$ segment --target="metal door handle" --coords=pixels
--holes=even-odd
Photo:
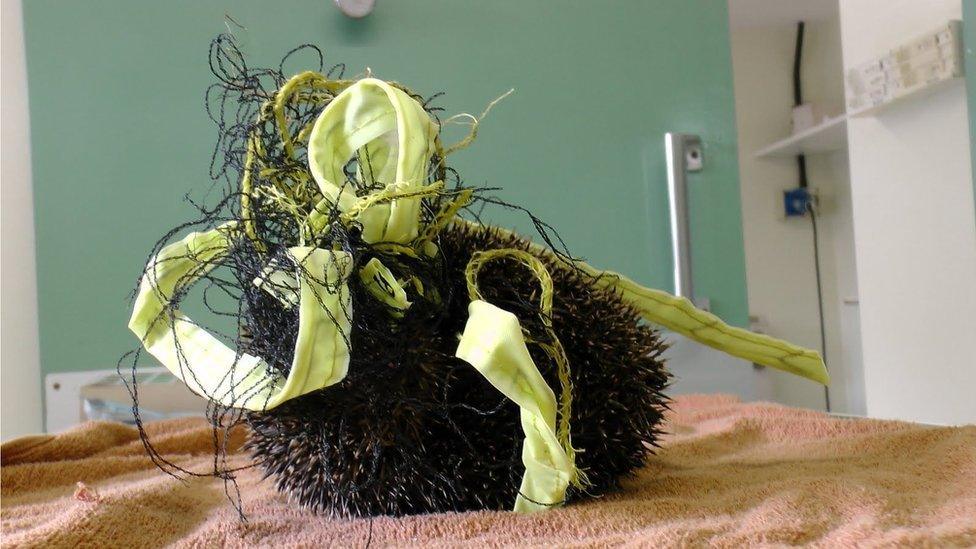
[[[706,309],[708,300],[694,295],[690,244],[687,173],[701,171],[703,164],[703,159],[701,139],[699,135],[669,132],[665,134],[665,152],[668,174],[668,190],[673,262],[674,290],[675,295],[685,297]]]

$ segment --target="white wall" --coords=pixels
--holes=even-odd
[[[2,238],[2,284],[0,302],[2,313],[2,338],[0,344],[0,384],[2,391],[0,402],[0,436],[3,440],[24,434],[40,432],[42,427],[41,380],[39,362],[33,204],[30,161],[28,103],[21,6],[20,0],[3,0],[0,21],[2,28],[0,57],[2,64],[2,138],[0,142],[0,181],[2,185],[0,221]]]
[[[767,333],[814,349],[821,348],[811,224],[809,218],[783,218],[782,190],[797,187],[798,173],[795,159],[755,159],[754,152],[787,136],[791,132],[792,70],[796,32],[795,21],[780,17],[771,21],[751,7],[730,1],[731,38],[738,137],[745,252],[750,313],[760,318]],[[856,306],[842,305],[843,298],[857,295],[846,151],[820,156],[807,156],[810,186],[819,190],[824,197],[819,223],[827,337],[826,360],[832,374],[831,395],[833,411],[860,414],[865,412]],[[831,116],[844,111],[839,24],[835,11],[824,8],[811,15],[818,20],[807,21],[802,72],[804,99],[818,104]],[[822,386],[781,372],[767,370],[763,374],[771,378],[775,400],[795,406],[823,409],[825,402]],[[752,10],[747,18],[737,12],[741,9]]]
[[[959,82],[941,92],[899,105],[870,118],[852,120],[848,127],[853,206],[867,410],[868,415],[938,423],[976,422],[976,233],[965,86]],[[843,0],[840,5],[844,66],[851,67],[951,19],[961,19],[960,0]]]

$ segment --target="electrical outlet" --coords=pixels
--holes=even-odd
[[[785,217],[800,217],[805,216],[811,209],[814,213],[818,213],[819,199],[817,190],[803,187],[799,187],[783,191],[783,209]]]

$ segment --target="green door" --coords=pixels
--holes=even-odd
[[[212,82],[207,63],[208,42],[225,29],[225,12],[248,29],[236,31],[254,66],[276,66],[283,53],[304,41],[323,47],[327,64],[344,62],[351,76],[370,68],[377,77],[401,81],[425,95],[444,90],[446,112],[481,112],[485,105],[512,87],[516,92],[494,108],[474,145],[452,159],[467,183],[503,188],[497,195],[527,208],[557,228],[574,253],[598,266],[623,272],[643,284],[670,290],[673,283],[664,142],[665,132],[698,133],[704,146],[705,169],[690,176],[690,226],[695,293],[708,298],[713,311],[733,325],[745,325],[747,313],[726,3],[711,0],[602,2],[588,0],[533,2],[521,0],[379,0],[374,14],[360,21],[344,17],[330,1],[149,2],[126,0],[34,0],[25,3],[37,230],[42,372],[113,368],[121,354],[137,343],[125,327],[129,312],[127,298],[156,238],[194,212],[182,199],[186,192],[203,197],[216,131],[204,112],[204,89]],[[486,218],[527,232],[531,227],[524,215],[494,210]]]

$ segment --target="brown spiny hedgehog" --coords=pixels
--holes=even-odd
[[[440,247],[446,287],[440,289],[443,310],[431,311],[436,305],[413,306],[399,323],[395,336],[377,337],[357,328],[353,332],[353,353],[348,377],[336,386],[291,400],[273,410],[248,415],[252,432],[248,445],[255,459],[275,481],[279,489],[304,506],[338,516],[397,515],[429,512],[511,508],[523,470],[519,457],[523,440],[517,407],[468,364],[453,356],[468,313],[463,271],[475,251],[502,248],[528,249],[528,241],[485,228],[456,224],[441,234]],[[554,286],[553,327],[570,360],[574,394],[571,436],[578,453],[577,464],[589,481],[586,491],[570,490],[568,500],[600,495],[617,487],[619,479],[642,465],[656,442],[667,400],[663,393],[669,379],[661,355],[666,347],[656,330],[640,323],[636,312],[610,291],[593,288],[582,275],[548,253],[542,258],[552,275]],[[518,318],[531,334],[540,322],[532,312],[539,283],[521,264],[502,260],[485,268],[478,279],[481,290],[491,301],[511,311],[526,311]],[[529,345],[530,353],[551,387],[559,387],[553,362],[537,346]],[[353,291],[356,314],[376,302],[366,294]]]

